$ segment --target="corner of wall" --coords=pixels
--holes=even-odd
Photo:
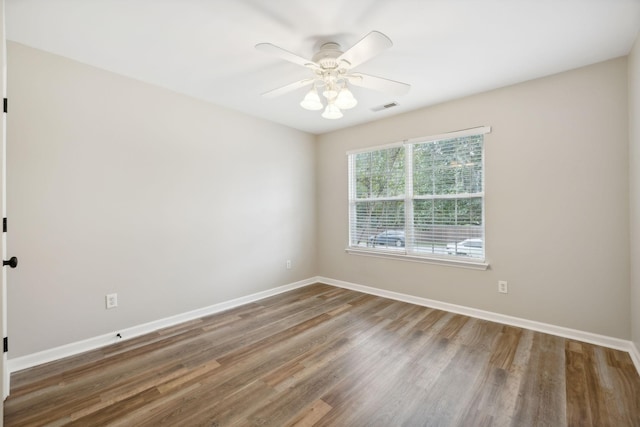
[[[640,221],[639,217],[640,213],[640,120],[638,116],[640,112],[640,32],[628,56],[628,84],[629,144],[629,185],[630,251],[630,283],[631,335],[635,350],[640,349]]]

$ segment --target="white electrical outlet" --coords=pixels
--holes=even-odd
[[[503,293],[508,293],[508,286],[507,281],[499,281],[498,284],[498,292]]]
[[[110,309],[115,308],[118,306],[117,292],[112,294],[107,294],[105,298],[106,304],[106,309]]]
[[[287,260],[286,263],[286,269],[290,269],[292,268],[292,264],[291,260]]]

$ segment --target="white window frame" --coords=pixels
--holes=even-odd
[[[412,250],[414,243],[414,234],[413,201],[418,200],[425,200],[460,196],[460,194],[449,196],[413,196],[413,147],[417,144],[476,135],[484,135],[491,132],[491,127],[483,126],[453,132],[411,139],[400,142],[357,150],[347,151],[348,166],[349,202],[349,234],[346,252],[351,254],[396,259],[408,261],[421,262],[481,270],[486,270],[489,266],[486,256],[486,244],[484,245],[485,251],[484,259],[480,258],[468,258],[455,255],[421,254]],[[403,200],[405,216],[405,250],[391,250],[371,247],[351,246],[353,218],[356,214],[356,204],[368,199],[356,199],[356,184],[355,168],[350,159],[352,155],[382,150],[404,146],[405,164],[405,194],[401,196],[382,198],[376,198],[375,201],[388,200]],[[482,193],[465,194],[465,196],[482,197],[482,225],[485,232],[485,193],[484,189],[485,161],[485,144],[483,143],[482,165],[483,183],[483,189]]]

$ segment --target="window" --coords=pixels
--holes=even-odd
[[[349,167],[349,186],[350,224],[349,248],[368,252],[417,257],[466,260],[473,262],[483,262],[485,257],[484,248],[484,190],[483,145],[484,135],[491,130],[488,126],[431,137],[423,138],[372,149],[348,153]]]

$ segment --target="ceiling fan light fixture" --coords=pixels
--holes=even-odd
[[[317,92],[315,88],[313,88],[305,95],[304,99],[299,103],[302,107],[308,110],[312,110],[313,111],[322,109],[323,105]]]
[[[339,109],[344,110],[353,108],[357,105],[357,101],[350,90],[345,86],[339,93],[335,101],[335,104]]]
[[[338,94],[338,93],[334,88],[330,88],[328,87],[322,93],[325,98],[329,100],[332,99],[334,99]]]
[[[329,103],[322,114],[322,117],[328,119],[338,119],[343,117],[343,115],[341,111],[335,104],[331,103]]]

